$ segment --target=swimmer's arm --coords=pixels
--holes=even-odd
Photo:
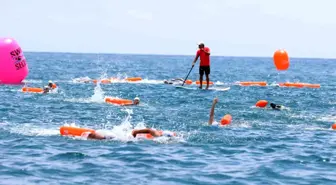
[[[212,124],[214,121],[214,113],[215,107],[218,101],[218,100],[216,97],[213,101],[213,103],[210,111],[210,115],[208,123],[209,125],[213,125]]]
[[[105,139],[105,137],[99,134],[95,133],[91,133],[88,135],[88,139],[96,139],[101,140]]]
[[[133,130],[132,133],[133,137],[136,137],[137,134],[150,134],[155,137],[159,137],[160,135],[154,130],[146,128],[147,129]]]

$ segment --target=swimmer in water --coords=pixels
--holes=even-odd
[[[175,136],[175,133],[167,131],[158,131],[153,129],[147,128],[145,129],[134,130],[132,131],[132,135],[134,138],[139,134],[149,134],[154,137],[163,137],[161,136],[171,137]],[[108,134],[99,131],[99,130],[95,132],[86,132],[81,135],[90,139],[96,139],[98,140],[111,139],[115,138],[115,136],[110,134]]]
[[[45,86],[43,89],[43,93],[45,94],[50,92],[50,87],[49,86]]]
[[[140,98],[136,97],[135,99],[134,97],[133,104],[134,105],[139,105],[140,101]]]
[[[208,123],[210,125],[220,125],[222,126],[230,124],[230,123],[232,119],[231,115],[228,114],[223,117],[220,121],[221,122],[216,122],[214,119],[214,115],[215,107],[218,102],[218,98],[214,98],[212,106],[210,111],[210,115]]]
[[[178,79],[164,80],[165,85],[166,84],[175,84],[178,83],[176,84],[183,83],[184,79],[180,78],[176,78]]]
[[[270,103],[270,107],[275,110],[279,110],[284,109],[284,106],[281,105],[277,105],[273,103]]]
[[[210,112],[210,115],[208,123],[209,125],[218,124],[215,120],[214,122],[214,115],[215,107],[218,102],[218,98],[216,98],[218,97],[214,98]]]
[[[53,89],[54,83],[50,80],[49,79],[48,86],[51,88],[49,89]]]

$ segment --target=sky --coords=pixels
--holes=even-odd
[[[19,42],[24,51],[107,53],[165,54],[188,55],[195,55],[198,42],[202,41],[211,49],[212,55],[229,56],[272,56],[275,50],[279,48],[286,49],[291,57],[336,58],[336,0],[330,0],[196,0],[1,0],[0,13],[0,37],[13,37]]]

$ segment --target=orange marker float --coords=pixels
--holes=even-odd
[[[254,105],[257,107],[263,108],[267,106],[268,102],[269,101],[264,100],[260,100]]]
[[[43,89],[41,88],[27,87],[23,87],[22,90],[22,92],[33,93],[43,93]]]
[[[133,101],[131,100],[123,99],[108,97],[106,97],[105,100],[106,103],[114,104],[119,105],[133,105]]]
[[[244,86],[267,86],[267,82],[253,82],[247,81],[245,82],[239,82],[239,85]]]
[[[84,128],[72,127],[67,126],[63,126],[61,127],[60,128],[60,134],[63,136],[82,136],[83,133],[88,132],[95,133],[95,130],[91,129]]]
[[[126,78],[126,81],[133,82],[137,81],[141,81],[143,79],[140,77],[129,77],[131,78]]]
[[[52,85],[52,89],[56,89],[57,87],[57,86],[54,82]]]
[[[220,122],[221,122],[221,125],[226,125],[230,124],[232,120],[232,116],[228,114],[226,115],[222,118]]]
[[[273,56],[274,64],[277,70],[287,70],[289,67],[289,59],[288,54],[285,50],[281,49],[280,50],[276,50]]]
[[[208,83],[206,81],[202,81],[202,84],[205,85]],[[210,81],[209,80],[209,85],[213,85],[214,83]],[[200,81],[196,81],[196,84],[199,85],[200,85]]]
[[[310,88],[319,88],[321,87],[320,84],[316,84],[302,83],[295,83],[288,82],[284,83],[279,83],[279,86],[282,87],[290,87],[301,88],[305,87]]]

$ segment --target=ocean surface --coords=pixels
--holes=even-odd
[[[30,71],[25,83],[30,87],[44,87],[50,79],[59,86],[56,92],[44,95],[24,93],[20,91],[23,85],[16,86],[0,85],[0,184],[143,184],[208,184],[336,184],[336,132],[329,127],[336,121],[336,60],[326,59],[292,59],[289,70],[280,72],[275,69],[272,58],[226,57],[211,57],[211,81],[215,82],[214,88],[230,87],[229,91],[209,91],[193,89],[181,89],[161,83],[163,79],[184,78],[189,71],[194,56],[126,55],[47,53],[25,53]],[[59,128],[65,124],[95,129],[102,129],[117,136],[114,140],[97,141],[59,136]],[[132,129],[146,127],[176,132],[178,136],[174,138],[158,138],[152,141],[141,140],[130,137]],[[144,81],[129,83],[122,82],[109,84],[79,83],[75,80],[82,78],[99,79],[109,77],[125,78],[141,76]],[[209,112],[214,97],[220,98],[214,114],[217,121],[226,114],[232,115],[232,123],[227,127],[208,126]],[[110,96],[131,99],[137,96],[142,100],[140,106],[130,107],[115,106],[104,103],[104,96]],[[279,82],[302,82],[322,84],[320,89],[298,88],[283,88],[275,86]],[[260,98],[285,106],[289,109],[278,111],[255,108],[255,104]],[[270,85],[266,87],[242,87],[237,85],[236,81],[267,81]],[[198,79],[198,65],[188,77],[194,81]]]

